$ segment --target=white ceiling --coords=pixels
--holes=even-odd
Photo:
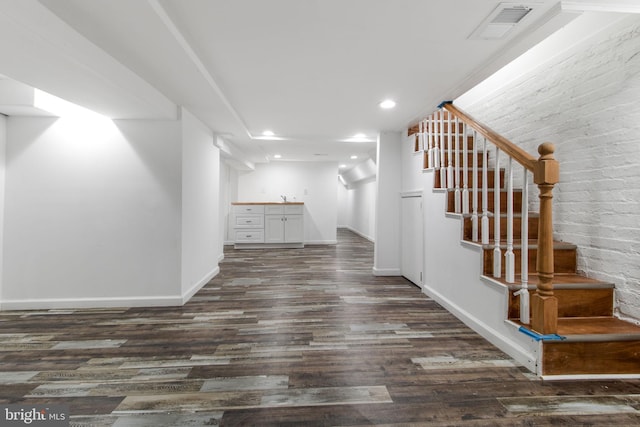
[[[0,0],[0,73],[116,118],[176,119],[177,106],[184,106],[230,143],[242,160],[255,163],[270,160],[277,152],[285,160],[333,160],[353,165],[350,155],[357,154],[360,162],[373,154],[378,132],[402,130],[444,100],[455,98],[575,17],[578,9],[611,2],[573,1],[563,8],[558,0],[522,1],[534,9],[505,40],[474,40],[467,38],[501,1],[493,0],[62,0]],[[377,104],[387,97],[398,101],[394,110],[381,110]],[[266,128],[274,131],[281,140],[258,140]],[[364,133],[370,142],[348,142],[356,133]],[[616,4],[634,3],[628,0],[619,0]]]

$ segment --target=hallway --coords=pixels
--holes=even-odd
[[[640,423],[640,380],[541,382],[420,292],[420,288],[399,277],[372,277],[373,244],[348,231],[339,230],[337,246],[313,246],[292,250],[226,250],[220,273],[183,307],[130,308],[90,310],[59,310],[0,313],[0,404],[69,404],[73,426],[320,425],[436,425],[441,426],[636,425]]]

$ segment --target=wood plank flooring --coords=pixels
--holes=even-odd
[[[200,425],[255,426],[362,426],[366,425],[441,426],[529,426],[560,425],[585,426],[640,425],[640,380],[543,382],[531,376],[527,371],[457,320],[402,277],[372,277],[373,245],[351,233],[340,229],[337,245],[281,250],[226,250],[220,273],[183,307],[0,312],[0,404],[64,404],[70,407],[72,426],[195,426]]]

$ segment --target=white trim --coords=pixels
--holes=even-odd
[[[551,380],[555,381],[566,380],[605,380],[636,379],[640,379],[640,374],[580,374],[578,375],[541,375],[540,378],[544,380]]]
[[[143,307],[176,306],[182,306],[205,285],[220,272],[219,267],[217,265],[213,270],[206,275],[190,289],[182,295],[168,296],[109,297],[107,298],[79,298],[57,299],[52,298],[44,299],[12,300],[8,300],[0,301],[0,311],[23,310],[71,309],[90,308],[120,308]]]
[[[375,276],[401,276],[401,270],[397,268],[381,269],[379,269],[375,267],[372,268],[373,274]]]
[[[425,283],[422,288],[424,294],[433,299],[441,305],[448,311],[453,314],[464,323],[487,340],[520,363],[532,372],[536,372],[537,359],[536,355],[525,348],[517,344],[511,339],[505,336],[476,317],[466,311],[450,300],[428,286]]]
[[[561,6],[563,10],[581,11],[602,12],[635,13],[640,13],[640,6],[637,1],[615,1],[608,0],[606,1],[562,1]]]
[[[1,311],[18,310],[68,309],[91,308],[120,308],[143,307],[172,306],[182,306],[182,297],[178,295],[173,296],[139,297],[92,298],[47,299],[10,300],[0,301],[0,307]]]
[[[205,285],[220,272],[219,266],[216,265],[214,269],[208,273],[199,281],[195,284],[190,289],[183,293],[181,301],[181,305],[183,305],[187,302]]]
[[[371,237],[362,233],[359,231],[349,226],[344,227],[346,228],[350,231],[364,238],[373,243],[375,243],[375,240]]]
[[[423,195],[423,191],[421,190],[411,190],[407,191],[404,191],[400,193],[402,198],[422,197]]]
[[[335,245],[338,243],[337,240],[316,240],[312,241],[305,241],[304,245]]]

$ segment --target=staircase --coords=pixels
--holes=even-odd
[[[527,194],[531,186],[515,189],[512,180],[513,168],[495,167],[495,157],[484,151],[485,141],[496,144],[504,165],[504,154],[523,164],[522,171],[529,166],[536,170],[536,183],[540,183],[542,175],[553,177],[553,164],[548,161],[546,166],[535,166],[531,156],[525,158],[517,147],[447,102],[440,110],[409,130],[409,135],[415,135],[415,152],[423,151],[424,169],[434,170],[434,191],[446,192],[445,216],[460,221],[462,246],[479,248],[482,256],[482,282],[509,289],[505,320],[539,343],[536,372],[543,378],[584,377],[640,377],[640,327],[613,316],[615,284],[585,277],[577,272],[577,246],[567,242],[553,241],[551,229],[551,197],[547,208],[544,200],[540,203],[541,213],[528,212]],[[546,146],[541,160],[553,161],[553,149]],[[487,227],[480,226],[483,203],[487,208]],[[515,262],[507,263],[504,256],[513,251]],[[540,187],[550,195],[553,182]],[[528,297],[521,298],[525,288]],[[527,308],[521,312],[521,301]],[[482,200],[482,192],[486,193],[486,200]]]

